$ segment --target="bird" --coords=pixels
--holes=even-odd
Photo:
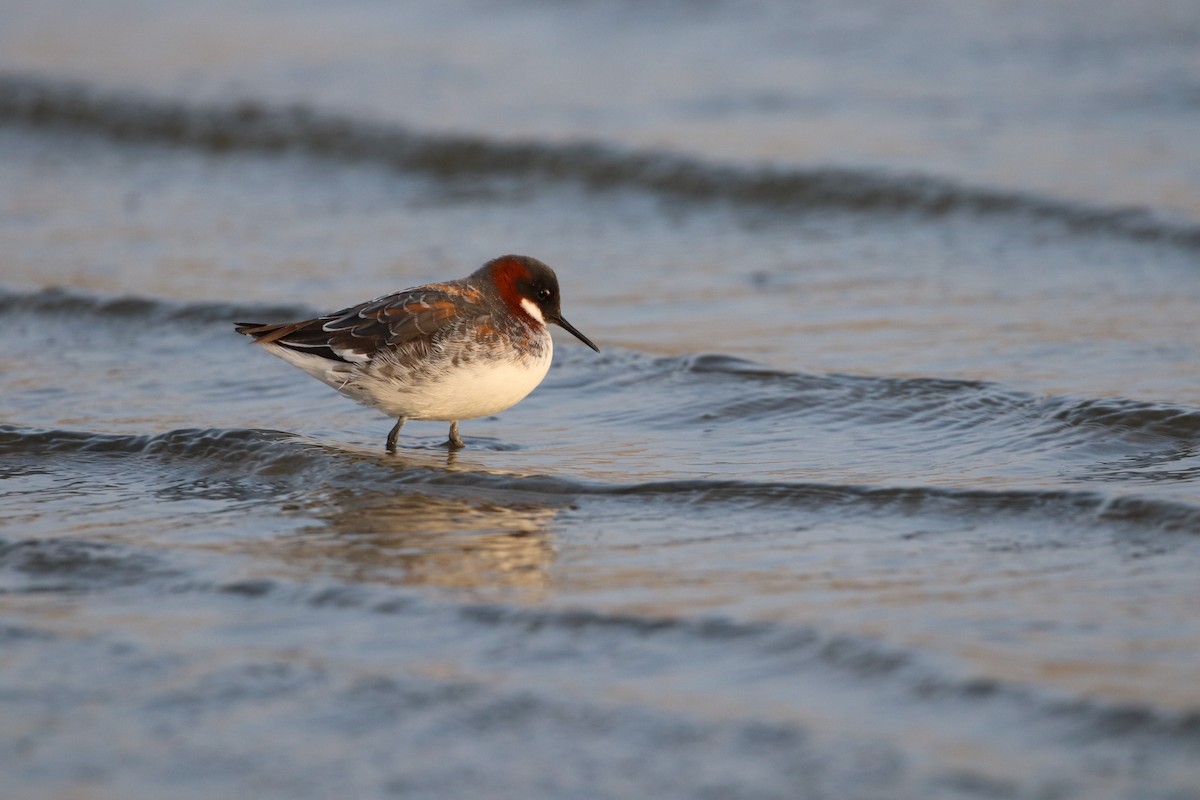
[[[465,446],[459,432],[459,421],[494,414],[517,404],[542,382],[552,362],[553,342],[547,324],[557,324],[598,353],[600,349],[561,315],[558,277],[549,266],[533,257],[509,254],[492,259],[465,278],[413,287],[307,320],[281,323],[235,323],[235,331],[251,337],[257,345],[360,403],[377,409],[397,420],[385,439],[385,451],[394,454],[400,430],[408,420],[451,421],[447,446],[453,451]]]

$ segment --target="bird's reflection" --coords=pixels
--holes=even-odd
[[[533,601],[548,589],[549,569],[555,557],[552,538],[545,526],[558,510],[544,505],[413,491],[403,487],[388,493],[344,491],[324,500],[316,511],[322,522],[274,544],[275,555],[292,567],[350,582],[424,585],[466,590],[480,594],[517,591]]]

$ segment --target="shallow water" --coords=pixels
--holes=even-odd
[[[1071,797],[1200,798],[1200,388],[1200,154],[1194,69],[1200,20],[1192,3],[910,4],[902,17],[883,4],[703,4],[181,4],[0,4],[0,788],[5,797]],[[408,424],[395,457],[381,450],[390,422],[247,345],[232,320],[297,318],[426,281],[463,275],[500,252],[529,252],[559,269],[566,316],[603,349],[599,356],[563,335],[547,382],[513,410],[461,425],[468,449],[448,454],[443,423]]]

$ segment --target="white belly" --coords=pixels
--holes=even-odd
[[[446,365],[416,372],[389,368],[387,364],[361,365],[333,364],[325,359],[268,344],[265,349],[286,360],[353,399],[376,408],[393,418],[403,417],[416,420],[464,420],[493,414],[515,405],[542,382],[550,366],[554,349],[548,333],[542,354],[535,358],[478,359],[456,367]]]
[[[361,401],[380,409],[389,416],[423,420],[464,420],[493,414],[515,405],[541,383],[548,371],[552,355],[548,348],[544,358],[515,361],[483,362],[449,370],[440,375],[438,380],[414,384],[390,380],[364,381],[359,385],[371,395]]]

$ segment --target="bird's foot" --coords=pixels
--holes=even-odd
[[[452,421],[451,423],[447,445],[451,450],[463,449],[465,445],[458,431],[458,421]]]
[[[402,417],[397,420],[395,425],[388,434],[386,440],[385,448],[387,453],[395,453],[398,435],[407,418]]]

